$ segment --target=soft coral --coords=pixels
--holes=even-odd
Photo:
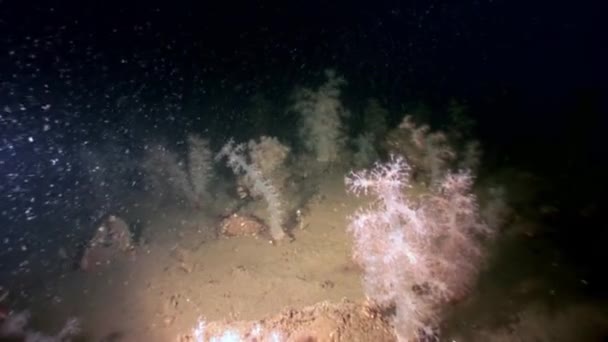
[[[354,259],[364,270],[364,288],[369,299],[382,307],[395,307],[394,322],[397,334],[403,340],[426,336],[438,322],[441,305],[446,302],[465,295],[476,277],[482,255],[482,238],[491,232],[479,217],[476,197],[472,193],[472,176],[469,172],[447,173],[438,186],[415,198],[407,195],[405,191],[410,185],[410,169],[404,158],[395,155],[385,164],[377,163],[373,169],[353,172],[346,177],[346,187],[355,194],[371,194],[377,199],[370,207],[358,210],[351,218],[348,229],[354,239]]]

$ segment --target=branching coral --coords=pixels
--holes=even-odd
[[[333,70],[326,71],[327,81],[316,90],[304,88],[297,91],[295,95],[295,103],[292,108],[300,115],[301,121],[300,132],[300,136],[306,149],[314,155],[319,162],[336,162],[345,145],[342,119],[348,115],[347,111],[343,106],[340,100],[341,87],[346,83],[344,79],[336,76]]]
[[[250,184],[253,192],[260,195],[266,200],[268,207],[270,232],[274,240],[280,240],[286,237],[282,227],[284,220],[284,211],[281,206],[281,200],[278,192],[270,180],[266,178],[256,166],[248,161],[244,144],[235,145],[233,140],[229,140],[223,147],[216,157],[216,160],[220,160],[226,157],[228,166],[232,169],[235,174],[245,176]]]
[[[170,193],[176,197],[184,199],[189,203],[197,206],[200,205],[207,195],[209,180],[212,174],[212,153],[209,147],[208,140],[202,138],[196,135],[190,134],[188,138],[187,160],[185,161],[164,145],[158,145],[147,148],[142,165],[145,179],[149,187],[157,193],[166,194]]]
[[[271,177],[283,164],[289,154],[290,150],[287,146],[283,145],[277,138],[265,136],[262,136],[259,141],[251,140],[248,143],[248,147],[249,153],[252,163],[256,165],[262,174],[267,177]]]
[[[154,194],[162,196],[171,195],[185,200],[190,203],[196,203],[197,197],[191,186],[184,162],[179,159],[176,153],[170,150],[165,145],[157,145],[147,148],[142,165],[145,181],[149,189]]]
[[[387,164],[377,164],[373,169],[350,173],[346,178],[347,189],[356,194],[372,195],[376,199],[370,208],[358,210],[351,218],[348,229],[354,238],[353,257],[364,270],[364,290],[369,299],[382,307],[395,309],[394,324],[398,336],[403,340],[426,337],[434,333],[433,329],[439,321],[442,304],[461,298],[467,294],[476,278],[480,263],[483,259],[482,239],[491,235],[491,231],[479,218],[476,197],[471,193],[472,177],[468,172],[448,173],[433,191],[416,198],[406,195],[405,190],[410,186],[410,167],[402,157],[393,157]]]
[[[389,149],[394,153],[405,155],[411,163],[417,176],[422,176],[432,185],[436,185],[447,171],[449,164],[455,159],[456,154],[449,142],[447,137],[443,132],[439,131],[432,132],[428,125],[417,125],[411,116],[407,115],[404,118],[399,127],[391,132],[387,140]]]

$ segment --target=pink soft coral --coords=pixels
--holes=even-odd
[[[448,173],[434,190],[414,198],[404,192],[410,185],[410,169],[403,157],[393,156],[387,164],[377,164],[373,169],[350,173],[346,178],[347,189],[355,194],[373,195],[377,200],[369,207],[358,211],[352,216],[348,230],[354,237],[353,257],[364,270],[364,290],[369,299],[380,306],[395,309],[394,325],[401,341],[430,335],[438,322],[441,305],[467,294],[475,280],[482,256],[481,240],[491,232],[479,218],[476,198],[472,193],[472,177],[469,172]]]

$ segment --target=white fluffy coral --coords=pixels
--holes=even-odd
[[[247,161],[246,152],[246,146],[242,144],[235,145],[231,138],[222,148],[216,157],[216,160],[220,160],[226,157],[228,166],[232,169],[235,174],[243,174],[252,186],[252,192],[259,194],[267,201],[269,216],[269,226],[271,235],[274,240],[280,240],[285,237],[285,233],[282,227],[284,220],[284,212],[281,206],[281,200],[278,192],[270,180],[266,178],[255,165]]]
[[[256,323],[248,329],[239,329],[229,324],[224,324],[217,322],[211,322],[209,323],[199,318],[197,325],[192,331],[192,337],[195,342],[281,342],[286,340],[283,334],[278,330],[266,331],[261,324]],[[209,329],[209,325],[214,326]]]
[[[189,203],[196,203],[197,197],[191,186],[184,162],[180,160],[176,154],[165,146],[160,144],[155,146],[151,146],[146,149],[142,167],[146,183],[150,186],[153,193],[162,195],[172,195],[178,198],[186,200]]]
[[[407,156],[412,166],[418,174],[423,176],[434,186],[438,184],[447,172],[451,162],[456,158],[456,154],[449,141],[447,135],[440,131],[432,131],[429,125],[417,125],[411,115],[406,115],[397,129],[396,129],[389,135],[388,140],[389,149],[395,152]]]
[[[178,154],[162,144],[147,147],[143,162],[141,166],[146,182],[156,194],[171,195],[184,200],[188,203],[198,207],[208,195],[208,184],[212,174],[212,154],[208,140],[191,133],[187,138],[188,142],[187,159],[180,158]]]
[[[326,83],[315,90],[306,88],[298,90],[295,95],[295,103],[292,108],[300,115],[302,124],[300,126],[300,136],[306,149],[314,154],[318,162],[336,162],[345,145],[342,118],[348,115],[348,111],[343,106],[339,98],[340,97],[341,87],[347,82],[342,78],[337,76],[333,70],[328,70],[325,72],[327,79]]]
[[[248,145],[249,155],[252,163],[257,167],[264,176],[269,177],[274,174],[276,170],[282,166],[290,152],[290,148],[284,145],[275,137],[263,136],[258,140],[249,140]]]
[[[402,157],[393,157],[385,164],[378,163],[373,169],[354,172],[346,177],[346,186],[352,193],[370,195],[376,199],[371,206],[359,210],[351,217],[348,229],[354,238],[353,257],[364,270],[363,281],[365,293],[370,300],[383,307],[395,307],[394,326],[400,340],[409,340],[417,338],[426,338],[438,323],[442,305],[448,301],[460,298],[469,291],[476,277],[482,255],[481,237],[490,232],[486,225],[480,220],[475,196],[471,193],[472,177],[468,172],[448,173],[434,191],[414,199],[406,195],[405,190],[410,184],[409,166]]]

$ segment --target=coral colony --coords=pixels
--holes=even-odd
[[[395,308],[393,322],[397,336],[403,341],[432,336],[439,320],[441,304],[464,297],[474,281],[483,254],[481,244],[483,238],[493,233],[479,218],[476,197],[471,193],[472,179],[468,172],[447,173],[438,188],[417,198],[408,197],[406,190],[410,185],[410,169],[405,159],[395,155],[386,164],[378,163],[373,169],[354,172],[346,177],[346,185],[349,191],[357,195],[370,195],[376,200],[370,207],[361,209],[352,216],[348,229],[354,239],[353,258],[364,270],[363,282],[366,295],[374,304],[384,308]]]
[[[385,163],[377,163],[372,169],[352,172],[345,179],[347,190],[353,194],[372,197],[374,202],[368,207],[359,209],[350,219],[348,230],[353,238],[353,259],[363,270],[363,283],[368,305],[377,307],[383,312],[394,312],[389,316],[399,341],[425,340],[431,338],[438,338],[437,328],[441,318],[442,309],[447,303],[461,299],[467,295],[475,282],[484,255],[483,242],[493,236],[494,232],[480,217],[476,197],[472,193],[473,178],[468,171],[446,172],[439,184],[425,193],[415,196],[408,193],[411,182],[410,167],[402,156],[393,156]],[[221,151],[217,158],[227,157],[235,172],[247,172],[248,165],[243,158],[243,145],[235,145],[231,140]],[[201,321],[194,334],[197,341],[250,341],[235,330],[227,330],[213,337],[203,335],[205,323]],[[270,335],[274,341],[283,341],[277,332]],[[258,175],[254,169],[252,176]],[[269,201],[277,199],[271,196]],[[250,337],[256,334],[245,334]]]
[[[235,174],[244,174],[252,185],[252,191],[262,196],[266,201],[269,214],[269,225],[271,236],[276,241],[281,240],[286,236],[282,226],[284,219],[284,212],[281,207],[281,201],[278,192],[269,179],[265,179],[260,171],[253,163],[248,163],[245,154],[245,145],[241,144],[235,145],[233,140],[229,140],[223,147],[216,157],[216,160],[227,159],[228,166],[233,170]]]

